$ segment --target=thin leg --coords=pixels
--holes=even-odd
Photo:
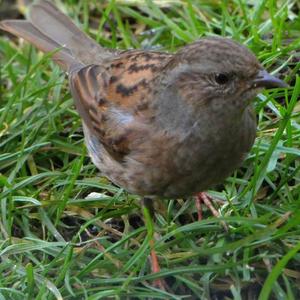
[[[152,231],[152,236],[150,242],[149,242],[151,251],[150,249],[151,267],[152,273],[155,273],[160,272],[160,268],[158,258],[155,251],[154,246],[155,241],[154,238],[153,232]],[[154,199],[147,198],[143,198],[142,203],[142,204],[146,210],[147,210],[149,215],[150,215],[150,221],[152,222],[151,227],[153,227],[153,224],[152,219],[154,215],[153,200]],[[165,282],[161,279],[156,279],[154,282],[154,286],[155,286],[165,291],[166,287],[166,286]],[[148,218],[145,213],[145,222],[146,222]]]
[[[216,217],[220,217],[220,215],[218,211],[213,206],[211,201],[214,199],[210,197],[210,196],[203,192],[200,192],[200,193],[196,195],[196,206],[198,210],[198,218],[201,217],[200,220],[202,220],[202,208],[201,204],[203,203],[208,207],[212,214]],[[199,211],[200,208],[200,213]]]
[[[198,215],[198,221],[201,221],[202,219],[202,203],[204,203],[215,217],[217,218],[221,216],[220,215],[218,211],[216,210],[212,204],[213,198],[211,197],[207,194],[203,192],[201,192],[196,195],[196,204]],[[221,223],[225,230],[228,231],[228,227],[224,221],[221,221]]]
[[[202,197],[201,199],[200,194],[198,194],[197,196],[196,194],[195,202],[197,210],[198,216],[198,221],[201,221],[203,219],[202,208]]]
[[[154,216],[154,212],[153,199],[145,197],[142,200],[142,204],[148,211],[152,219]]]

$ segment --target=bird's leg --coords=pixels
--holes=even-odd
[[[142,200],[143,210],[144,214],[145,222],[149,221],[152,223],[145,227],[149,228],[153,228],[153,220],[154,214],[153,199],[144,197]],[[151,267],[152,273],[155,273],[160,272],[160,268],[158,260],[158,258],[154,249],[154,242],[155,244],[154,235],[154,231],[153,231],[149,234],[151,234],[151,238],[149,242],[150,246]],[[160,289],[165,290],[165,282],[161,279],[157,279],[154,281],[154,285],[160,288]]]
[[[202,219],[202,203],[204,203],[215,217],[217,218],[221,216],[220,215],[218,211],[216,210],[212,204],[213,198],[204,192],[201,192],[196,195],[196,204],[198,215],[198,221],[201,221]],[[226,222],[221,221],[221,223],[225,230],[228,231],[228,226],[224,223]]]
[[[196,195],[195,198],[195,202],[197,210],[198,217],[198,221],[201,221],[203,219],[202,208],[202,199],[200,195],[202,193],[200,193]]]
[[[202,219],[202,203],[204,203],[209,209],[215,217],[219,217],[220,215],[218,211],[216,210],[212,204],[212,202],[213,198],[203,192],[201,192],[196,195],[196,205],[198,213],[198,221],[201,221]]]

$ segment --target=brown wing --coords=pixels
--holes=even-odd
[[[153,98],[151,91],[152,81],[159,72],[159,68],[163,65],[162,61],[165,61],[170,55],[162,53],[150,52],[131,51],[125,52],[118,58],[104,66],[96,65],[90,65],[71,72],[70,77],[70,83],[72,94],[75,100],[76,106],[85,124],[99,139],[108,152],[117,160],[122,160],[124,156],[130,152],[132,144],[147,134],[147,126],[144,126],[149,120],[152,114],[149,104]]]
[[[142,108],[145,110],[153,99],[153,81],[160,74],[160,70],[164,67],[166,63],[172,56],[171,54],[158,52],[135,50],[129,50],[129,51],[122,52],[118,58],[113,60],[107,67],[112,75],[110,81],[107,91],[107,95],[108,99],[117,105],[135,111],[139,110]]]
[[[128,136],[134,120],[132,116],[123,110],[119,109],[107,100],[107,90],[109,83],[110,77],[107,71],[98,65],[91,65],[72,72],[70,75],[70,81],[71,91],[75,101],[76,107],[85,124],[93,134],[93,136],[96,136],[109,153],[117,159],[119,159],[129,152]]]

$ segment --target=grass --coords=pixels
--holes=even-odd
[[[161,201],[155,220],[155,230],[157,237],[155,244],[162,270],[156,274],[151,274],[149,259],[149,235],[144,224],[139,198],[113,185],[98,172],[89,159],[84,145],[81,123],[72,101],[65,76],[47,55],[42,55],[29,45],[19,40],[0,36],[1,71],[0,130],[0,299],[167,299],[300,299],[300,289],[300,92],[300,32],[299,3],[295,1],[242,1],[128,1],[69,1],[60,6],[94,38],[103,45],[114,48],[141,48],[174,51],[181,46],[202,36],[216,34],[231,37],[245,44],[254,51],[264,66],[288,82],[291,88],[266,91],[259,95],[255,103],[258,121],[258,130],[255,145],[241,168],[223,184],[208,192],[219,199],[217,206],[224,220],[230,229],[226,233],[218,220],[205,211],[205,220],[196,222],[196,209],[192,199],[173,199]],[[168,292],[157,289],[150,284],[156,278],[164,278],[169,287]]]

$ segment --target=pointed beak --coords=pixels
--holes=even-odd
[[[271,88],[284,88],[288,87],[288,84],[287,84],[283,81],[268,73],[266,70],[263,69],[259,71],[256,77],[253,82],[253,85],[256,89],[256,87]]]

